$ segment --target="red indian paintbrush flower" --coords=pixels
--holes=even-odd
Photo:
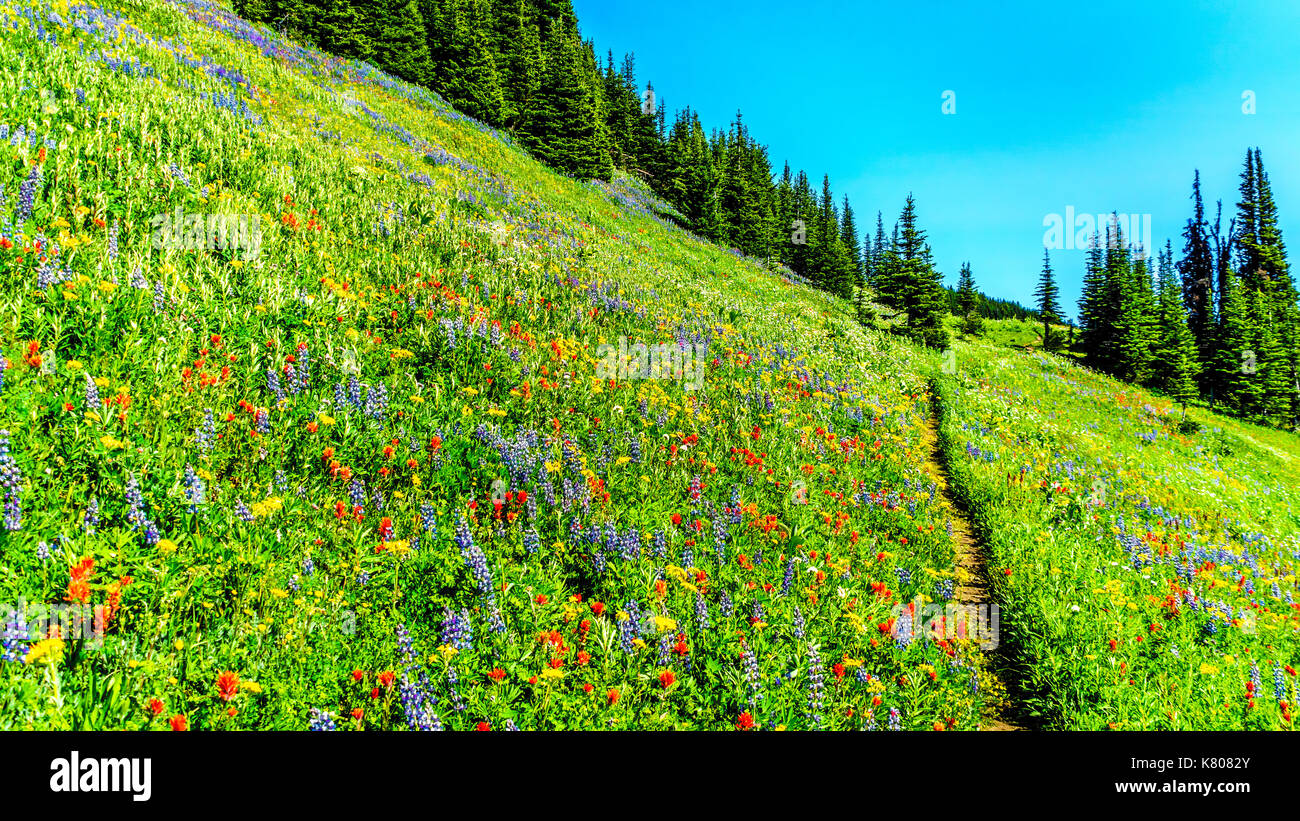
[[[220,697],[225,701],[229,701],[238,693],[240,682],[238,675],[231,671],[224,671],[218,677],[216,682]]]

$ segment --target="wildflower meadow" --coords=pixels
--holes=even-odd
[[[1300,658],[1300,444],[1295,435],[1180,407],[1054,355],[958,341],[947,355],[856,322],[853,307],[775,266],[683,232],[669,207],[632,176],[587,183],[548,170],[501,133],[372,66],[304,47],[209,0],[0,0],[0,480],[0,728],[46,730],[977,730],[1007,715],[1034,729],[1292,729]]]

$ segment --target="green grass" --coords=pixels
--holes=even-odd
[[[103,634],[6,635],[0,726],[10,728],[303,729],[327,712],[339,728],[686,728],[777,727],[971,729],[979,725],[987,658],[972,641],[895,638],[901,603],[936,598],[957,577],[948,506],[923,443],[943,358],[853,321],[851,306],[675,228],[669,209],[628,178],[593,185],[558,176],[429,93],[250,28],[216,5],[142,0],[103,12],[93,4],[34,6],[59,42],[42,41],[13,6],[0,14],[15,26],[0,41],[0,121],[39,142],[0,141],[2,215],[25,217],[2,231],[0,349],[8,361],[0,401],[21,527],[0,529],[0,601],[104,607]],[[1283,727],[1269,663],[1296,663],[1295,622],[1263,587],[1295,591],[1294,437],[1197,414],[1201,432],[1144,445],[1135,432],[1175,422],[1115,404],[1121,387],[1068,365],[978,343],[957,343],[958,374],[941,384],[944,441],[1004,581],[1002,629],[1025,651],[1025,671],[1056,726]],[[1267,533],[1268,550],[1251,543],[1266,613],[1254,638],[1231,626],[1196,645],[1197,616],[1181,614],[1141,646],[1134,635],[1155,609],[1125,573],[1110,514],[1001,480],[1028,460],[1027,487],[1074,447],[1137,527],[1136,496],[1225,526],[1200,538],[1240,551],[1242,534]],[[708,344],[702,389],[671,379],[599,380],[598,350],[618,342]],[[175,211],[260,215],[262,251],[152,248],[150,217]],[[1242,707],[1248,650],[1257,654],[1266,681],[1253,709]],[[1201,594],[1243,607],[1246,595],[1211,586],[1209,570],[1194,583]],[[995,463],[966,461],[965,442],[1000,449]],[[31,178],[32,212],[20,213],[20,188]],[[1138,684],[1120,686],[1114,668],[1122,661]]]

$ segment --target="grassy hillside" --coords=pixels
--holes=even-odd
[[[948,413],[940,426],[957,492],[974,513],[999,574],[1004,647],[1013,635],[1046,719],[1059,726],[1290,726],[1272,693],[1273,662],[1297,664],[1296,613],[1287,604],[1296,586],[1295,438],[1200,415],[1201,431],[1187,434],[1151,399],[1066,364],[985,346],[958,344],[958,374],[941,377],[943,358],[854,323],[851,306],[672,227],[662,206],[630,179],[585,184],[556,175],[428,92],[280,39],[207,1],[21,4],[0,11],[0,145],[3,386],[0,395],[6,526],[0,533],[0,600],[27,604],[4,628],[0,725],[9,728],[851,728],[974,729],[993,687],[978,641],[925,639],[902,602],[946,602],[964,582],[938,465],[927,457],[934,379]],[[214,250],[156,241],[157,215],[256,215],[261,240]],[[1131,556],[1163,554],[1197,565],[1186,585],[1206,604],[1172,612],[1148,601],[1182,573],[1165,557],[1126,573]],[[688,355],[682,376],[609,363],[639,342]],[[1239,610],[1255,599],[1257,633],[1224,623],[1203,638],[1211,600]],[[93,621],[50,629],[35,604],[73,605]],[[1252,709],[1242,707],[1252,657],[1266,679]],[[1058,481],[1065,453],[1074,457],[1067,491],[1033,490],[1040,478]],[[1095,475],[1109,495],[1100,507],[1077,501]],[[1136,642],[1148,616],[1164,631]]]
[[[1040,709],[1055,725],[1086,729],[1248,729],[1289,727],[1294,699],[1300,606],[1295,603],[1297,561],[1300,555],[1300,473],[1295,436],[1197,412],[1184,417],[1171,403],[1052,357],[1015,355],[986,348],[962,348],[957,374],[940,382],[945,447],[960,488],[990,549],[992,576],[1010,613],[1010,641],[1020,649],[1020,666]]]

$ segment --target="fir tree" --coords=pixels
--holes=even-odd
[[[1050,262],[1049,250],[1045,248],[1043,266],[1038,285],[1034,295],[1037,302],[1038,315],[1043,324],[1043,349],[1047,351],[1055,350],[1058,342],[1057,334],[1052,330],[1052,324],[1061,322],[1061,309],[1059,303],[1059,291]]]
[[[1153,387],[1185,405],[1197,392],[1196,378],[1200,365],[1196,341],[1187,321],[1181,283],[1176,282],[1172,248],[1167,241],[1165,252],[1161,254],[1158,267],[1159,287],[1160,334]]]
[[[432,61],[428,46],[428,38],[417,0],[377,0],[366,8],[367,34],[373,46],[374,60],[385,70],[408,82],[429,85]]]
[[[914,197],[909,194],[900,219],[899,238],[896,251],[892,252],[898,269],[891,273],[892,283],[898,294],[898,303],[901,310],[907,314],[906,333],[914,340],[931,347],[944,348],[948,345],[947,332],[943,325],[942,317],[947,313],[939,274],[933,267],[931,251],[926,241],[925,233],[917,225]]]
[[[978,311],[978,296],[969,262],[964,262],[961,267],[959,277],[959,286],[957,300],[958,316],[962,319],[960,326],[962,334],[977,336],[983,335],[983,320]]]
[[[1215,302],[1214,289],[1215,263],[1208,224],[1205,218],[1198,170],[1196,171],[1192,191],[1193,213],[1183,233],[1185,240],[1183,257],[1178,266],[1181,277],[1183,303],[1188,313],[1190,329],[1196,343],[1198,370],[1201,374],[1200,390],[1209,393],[1215,340]]]

